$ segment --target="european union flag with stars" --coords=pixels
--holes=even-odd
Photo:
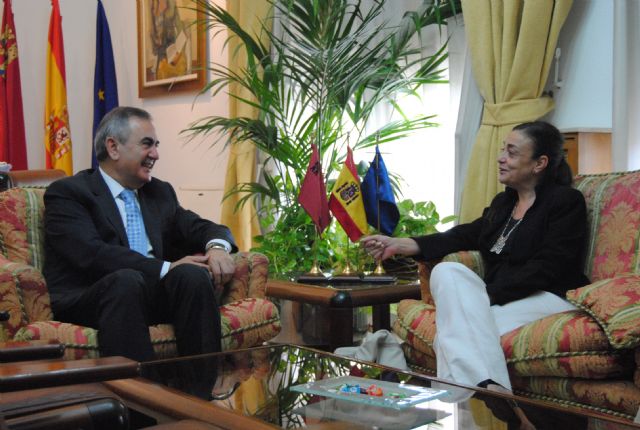
[[[373,161],[361,185],[363,200],[368,223],[381,232],[387,235],[392,235],[399,221],[400,215],[395,200],[387,170],[377,145],[376,146],[376,153]]]
[[[105,12],[101,0],[98,0],[97,11],[96,40],[96,57],[94,79],[94,102],[93,135],[94,137],[99,124],[106,113],[119,105],[114,59],[109,28]],[[92,143],[92,167],[97,168],[98,164]]]

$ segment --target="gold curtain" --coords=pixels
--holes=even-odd
[[[463,191],[460,218],[460,222],[468,222],[478,217],[494,196],[503,189],[497,178],[497,158],[506,134],[517,124],[538,119],[554,108],[554,102],[550,97],[542,95],[554,53],[559,33],[574,0],[461,0],[466,33],[471,55],[473,72],[480,92],[484,99],[483,116],[470,159]]]
[[[249,250],[252,245],[252,238],[259,233],[259,225],[254,206],[250,202],[236,210],[236,204],[243,195],[235,194],[225,200],[222,205],[221,223],[227,226],[231,229],[237,245],[240,250]],[[234,142],[230,147],[225,183],[225,194],[239,183],[252,182],[256,181],[256,147],[250,142]],[[261,21],[265,21],[271,10],[271,6],[267,0],[227,0],[227,10],[249,34],[261,34]],[[229,67],[233,73],[239,72],[246,64],[246,52],[237,49],[240,42],[235,38],[230,40],[227,47],[228,51]],[[241,103],[231,96],[229,102],[229,114],[230,118],[239,117],[249,117],[256,118],[258,114],[256,109],[245,103]],[[253,99],[244,89],[236,85],[230,85],[229,90],[230,94],[246,99]],[[267,43],[267,39],[263,39],[263,43]]]

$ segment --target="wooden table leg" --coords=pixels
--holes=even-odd
[[[333,352],[336,348],[344,346],[353,346],[353,309],[349,308],[329,308],[329,344],[330,352]]]
[[[373,317],[373,332],[382,329],[390,330],[390,308],[388,304],[384,304],[380,305],[372,305]]]

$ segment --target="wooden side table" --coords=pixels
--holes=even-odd
[[[329,314],[329,347],[332,351],[341,346],[349,346],[353,344],[353,308],[365,306],[373,306],[373,330],[390,329],[390,316],[389,305],[404,299],[421,299],[419,282],[382,285],[378,284],[325,285],[321,286],[278,280],[268,280],[266,288],[267,296],[296,302],[322,306],[328,308]]]

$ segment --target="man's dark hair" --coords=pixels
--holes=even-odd
[[[131,133],[130,118],[138,118],[144,120],[151,121],[152,117],[146,110],[134,107],[125,106],[114,108],[104,116],[99,125],[94,140],[94,145],[96,158],[99,162],[107,159],[108,154],[106,146],[106,142],[109,136],[123,144],[127,141]]]

